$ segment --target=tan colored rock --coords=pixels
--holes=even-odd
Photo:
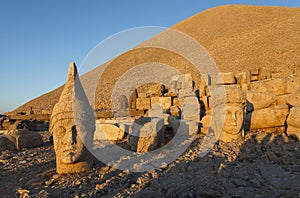
[[[286,132],[288,136],[295,136],[299,141],[300,139],[300,127],[296,127],[289,125],[288,124],[287,131],[288,132]]]
[[[287,93],[293,94],[293,93],[297,92],[297,90],[300,86],[300,75],[294,74],[295,75],[291,75],[286,77],[287,89]]]
[[[164,108],[162,104],[158,103],[154,103],[153,105],[152,103],[150,110],[148,112],[148,116],[150,117],[163,118],[164,116],[163,111],[164,113]]]
[[[151,104],[150,102],[150,98],[137,98],[136,101],[136,108],[139,110],[146,110],[150,109]]]
[[[286,95],[281,95],[277,96],[277,105],[286,105],[287,103],[287,101],[289,97],[291,94],[284,94]]]
[[[277,99],[276,95],[263,92],[252,91],[248,91],[247,93],[246,91],[246,98],[248,102],[252,105],[254,110],[257,110],[267,108],[277,103]]]
[[[173,98],[173,103],[172,101],[173,106],[180,106],[181,105],[178,98]]]
[[[155,118],[141,118],[140,120],[135,122],[131,127],[131,130],[128,136],[128,142],[131,148],[132,149],[137,152],[147,152],[155,149],[160,146],[161,143],[163,139],[164,127],[164,121],[163,119]]]
[[[207,134],[207,131],[210,126],[211,128],[211,123],[212,115],[210,114],[208,114],[204,116],[201,120],[201,127],[202,125],[201,130],[201,132],[205,134]]]
[[[137,88],[137,93],[139,98],[144,97],[160,97],[162,96],[163,86],[162,84],[154,83],[147,83],[149,84],[145,84]]]
[[[237,82],[237,84],[249,84],[250,82],[250,72],[242,72],[238,73],[235,73],[235,77]]]
[[[265,92],[276,95],[283,95],[287,93],[287,87],[285,78],[279,78],[275,79],[270,79],[253,82],[250,83],[250,90],[261,92]]]
[[[175,134],[176,132],[176,135],[185,136],[192,136],[196,135],[199,131],[199,122],[196,122],[188,120],[174,120],[172,123],[172,129]]]
[[[112,124],[100,124],[96,122],[96,130],[94,134],[94,141],[97,140],[104,140],[115,141],[119,141],[123,139],[125,135],[125,131],[122,129]]]
[[[220,73],[220,80],[222,81],[217,82],[217,84],[221,84],[225,85],[236,84],[236,79],[233,72],[228,72],[226,73]]]
[[[240,90],[238,86],[235,86],[229,85],[227,86],[219,86],[213,89],[211,95],[212,95],[211,99],[211,103],[210,106],[217,106],[221,104],[232,103],[241,104],[245,104],[246,102],[245,98],[245,94]]]
[[[185,97],[184,99],[184,103],[181,107],[181,119],[183,120],[187,120],[195,122],[200,122],[200,105],[197,97]]]
[[[180,116],[180,108],[177,106],[171,106],[170,109],[170,114],[173,116]]]
[[[247,92],[250,88],[250,84],[244,84],[246,83],[240,85],[241,87],[241,89],[243,92]]]
[[[288,126],[299,127],[300,129],[300,106],[296,107],[294,107],[290,109],[290,111],[289,115],[287,119],[287,122]]]
[[[260,73],[260,69],[258,68],[253,68],[255,69],[251,69],[251,71],[250,71],[252,76],[258,76]]]
[[[164,110],[166,110],[170,108],[171,107],[171,103],[172,103],[171,97],[151,97],[151,106],[155,104],[161,104]]]
[[[58,102],[53,109],[50,122],[50,132],[52,133],[54,142],[54,148],[56,156],[56,171],[61,174],[65,174],[79,172],[83,172],[89,170],[93,164],[93,158],[88,149],[92,149],[93,138],[95,129],[95,123],[94,112],[88,101],[80,81],[75,63],[71,63],[69,68],[67,81],[64,86],[62,93]]]
[[[253,111],[250,119],[251,126],[250,126],[252,130],[268,128],[283,126],[284,126],[286,120],[289,113],[289,109],[287,105],[281,105],[279,106],[275,106],[263,109]]]
[[[298,88],[296,92],[288,96],[287,100],[287,104],[291,105],[292,106],[296,107],[300,106],[300,88]]]

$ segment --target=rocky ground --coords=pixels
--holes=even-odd
[[[68,175],[58,175],[55,171],[55,158],[53,146],[49,140],[50,134],[46,132],[41,132],[45,141],[44,146],[37,148],[23,149],[19,151],[3,151],[0,156],[0,187],[1,197],[100,197],[199,197],[300,197],[300,146],[299,141],[280,134],[269,134],[262,132],[247,134],[244,138],[232,143],[226,143],[220,142],[216,144],[210,153],[204,157],[198,157],[199,143],[203,137],[200,134],[187,151],[178,159],[163,169],[144,173],[133,173],[111,168],[98,161],[90,172]]]

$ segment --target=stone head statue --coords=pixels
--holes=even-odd
[[[93,111],[88,101],[80,81],[79,76],[77,76],[77,69],[75,63],[71,63],[69,69],[67,82],[66,82],[62,93],[58,102],[53,109],[50,121],[50,131],[53,136],[56,159],[57,172],[61,174],[68,173],[83,172],[90,169],[93,164],[93,158],[87,148],[92,145],[93,137],[95,129],[95,120]]]
[[[229,142],[235,139],[242,135],[243,126],[244,120],[244,115],[246,100],[244,93],[237,87],[225,86],[225,90],[226,98],[223,97],[224,101],[218,101],[213,104],[214,108],[215,108],[214,113],[214,127],[213,127],[218,134],[218,139],[227,142]],[[214,90],[218,92],[218,89]],[[217,93],[215,97],[219,95],[217,95]]]

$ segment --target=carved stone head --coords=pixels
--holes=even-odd
[[[90,106],[79,79],[77,75],[77,70],[75,64],[71,62],[68,74],[68,78],[58,103],[55,106],[52,113],[50,123],[50,131],[53,136],[56,159],[57,172],[61,174],[69,173],[82,172],[90,169],[93,164],[93,159],[86,146],[91,146],[95,129],[95,120],[92,108]]]

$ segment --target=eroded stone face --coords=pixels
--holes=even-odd
[[[55,124],[53,128],[54,146],[55,151],[57,156],[59,156],[58,160],[62,163],[64,163],[68,164],[77,162],[83,160],[84,156],[84,145],[79,135],[79,133],[84,133],[84,127],[82,126],[75,125],[75,123],[73,119],[65,119],[59,121]]]
[[[59,101],[55,106],[53,110],[50,122],[50,132],[52,133],[54,142],[54,148],[56,156],[56,168],[58,173],[63,174],[81,172],[83,172],[90,169],[93,163],[93,158],[87,149],[85,145],[92,145],[93,137],[95,129],[95,122],[92,109],[90,106],[80,82],[79,78],[76,78],[77,72],[75,64],[71,63],[69,70],[67,81]]]
[[[225,108],[225,117],[223,129],[223,132],[226,133],[234,135],[239,134],[241,131],[243,126],[244,116],[244,110],[243,106],[227,104]]]

